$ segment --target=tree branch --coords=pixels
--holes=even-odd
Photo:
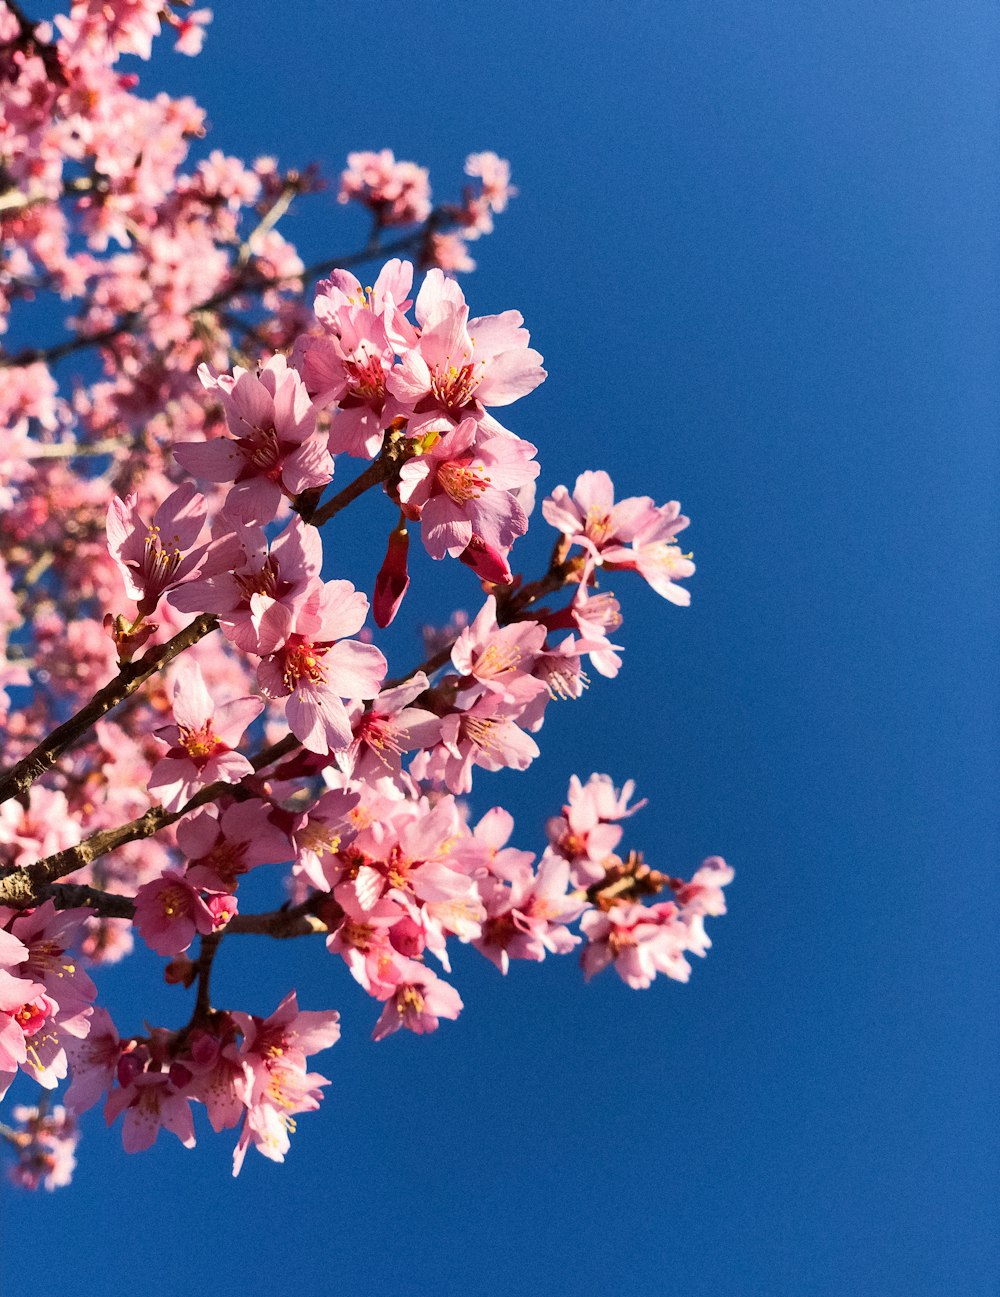
[[[215,615],[203,614],[165,644],[153,647],[140,659],[120,665],[118,675],[95,695],[82,709],[50,733],[47,737],[0,778],[0,804],[27,790],[37,778],[51,768],[62,754],[72,747],[87,733],[94,723],[136,691],[147,679],[165,666],[181,652],[218,627]]]

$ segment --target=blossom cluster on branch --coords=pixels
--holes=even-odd
[[[197,53],[209,12],[144,0],[81,0],[53,23],[33,22],[10,0],[0,0],[0,318],[15,336],[56,296],[69,305],[65,335],[46,345],[0,350],[0,715],[0,1098],[20,1071],[46,1093],[0,1126],[19,1184],[52,1188],[70,1178],[78,1114],[100,1103],[130,1152],[149,1147],[163,1127],[191,1146],[198,1103],[215,1131],[238,1127],[234,1172],[251,1146],[280,1162],[299,1113],[317,1108],[326,1081],[308,1062],[340,1036],[336,1010],[301,1010],[293,990],[268,1017],[213,1003],[212,962],[242,934],[317,936],[376,1004],[372,1036],[431,1031],[463,1010],[449,960],[455,943],[472,946],[500,969],[578,949],[586,978],[611,965],[630,987],[647,987],[658,974],[683,982],[709,945],[704,918],[723,913],[731,868],[713,856],[683,880],[620,848],[634,790],[600,774],[573,779],[540,854],[512,847],[513,817],[500,805],[474,819],[466,802],[480,771],[528,768],[549,706],[581,697],[590,670],[613,679],[621,668],[621,606],[606,580],[633,572],[671,603],[686,606],[693,564],[676,539],[688,523],[677,503],[617,495],[606,471],[587,471],[543,500],[540,512],[556,534],[548,569],[527,580],[512,559],[534,509],[538,450],[497,418],[547,376],[517,310],[473,317],[454,273],[471,269],[467,242],[489,232],[513,195],[508,164],[491,152],[470,155],[460,199],[433,206],[428,171],[387,151],[350,154],[336,196],[370,213],[371,235],[361,251],[308,268],[275,228],[291,203],[322,192],[321,176],[212,154],[189,162],[204,116],[192,101],[142,97],[121,56],[147,57],[161,27],[173,27],[182,53]],[[183,1024],[120,1032],[86,970],[125,957],[137,938],[165,960],[166,981],[194,990]],[[391,666],[376,640],[410,594],[411,534],[434,560],[453,565],[473,607],[427,635],[422,661]],[[363,591],[338,575],[336,517],[370,490],[384,499],[386,541]],[[271,870],[284,881],[284,903],[265,914],[241,911],[240,881],[251,870]],[[384,262],[368,285],[349,266]],[[67,1080],[61,1108],[47,1094]]]

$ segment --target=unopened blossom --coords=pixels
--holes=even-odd
[[[264,699],[249,696],[218,704],[213,703],[197,663],[182,661],[177,668],[173,696],[173,723],[159,728],[155,735],[168,746],[167,753],[154,765],[147,785],[167,811],[179,810],[199,789],[215,782],[236,783],[254,770],[250,761],[235,751],[246,729],[264,708]]]
[[[380,1040],[404,1027],[417,1034],[424,1034],[436,1030],[441,1018],[456,1019],[464,1005],[456,989],[436,976],[431,969],[413,959],[404,962],[400,981],[386,998],[386,1005],[372,1033],[373,1040]]]
[[[226,500],[226,511],[241,523],[268,522],[276,515],[282,496],[293,498],[303,491],[327,485],[334,471],[324,436],[316,430],[316,411],[300,376],[279,353],[263,363],[256,375],[237,365],[232,373],[213,377],[203,364],[198,373],[204,386],[219,393],[231,434],[203,442],[182,442],[173,449],[178,462],[195,476],[212,483],[233,483]]]
[[[140,515],[137,494],[130,495],[124,501],[114,496],[109,504],[106,521],[109,552],[121,571],[128,596],[137,601],[139,614],[146,617],[153,612],[162,594],[198,573],[200,563],[208,551],[208,544],[197,544],[206,520],[207,503],[191,483],[184,483],[159,506],[148,525]]]
[[[343,700],[375,698],[388,665],[377,648],[346,638],[360,630],[368,609],[368,600],[347,581],[332,581],[316,587],[298,608],[286,642],[275,652],[262,659],[258,669],[258,682],[267,698],[286,698],[286,714],[290,729],[308,750],[322,754],[346,748],[353,740],[350,717]]]

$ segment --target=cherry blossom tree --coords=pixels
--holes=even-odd
[[[285,212],[325,187],[320,174],[198,150],[205,115],[193,100],[143,96],[134,68],[166,30],[182,54],[197,55],[210,14],[173,0],[78,0],[50,23],[0,0],[0,321],[18,338],[62,312],[64,331],[49,342],[0,350],[0,704],[5,722],[0,777],[0,1098],[20,1073],[40,1091],[0,1125],[18,1184],[54,1188],[71,1178],[79,1114],[99,1104],[129,1153],[148,1148],[164,1128],[190,1147],[199,1104],[214,1131],[235,1131],[234,1174],[250,1148],[282,1161],[297,1114],[318,1108],[326,1080],[309,1062],[338,1041],[340,1015],[291,989],[267,1017],[212,999],[214,960],[240,958],[240,934],[312,938],[373,998],[372,1037],[431,1032],[463,1011],[448,951],[469,944],[498,968],[577,951],[586,979],[611,965],[630,987],[648,987],[658,974],[682,982],[710,945],[703,920],[723,913],[731,868],[713,856],[684,880],[659,871],[622,843],[638,803],[606,774],[575,775],[535,851],[513,846],[514,817],[500,805],[474,817],[465,799],[493,771],[531,766],[548,707],[581,698],[589,670],[613,679],[621,668],[619,587],[643,579],[670,604],[685,607],[694,565],[677,540],[688,524],[677,502],[617,497],[608,472],[588,469],[540,503],[554,543],[546,570],[522,574],[514,552],[533,515],[539,449],[516,434],[516,405],[547,377],[518,310],[476,315],[455,275],[474,269],[468,245],[488,234],[514,194],[508,162],[489,152],[469,155],[459,197],[434,202],[427,170],[388,151],[350,153],[336,196],[371,213],[367,246],[307,267],[277,228]],[[164,959],[166,981],[191,989],[184,1021],[137,1030],[97,1003],[100,966],[126,958],[137,940]],[[431,558],[450,570],[462,608],[405,661],[390,662],[376,637],[420,591],[407,566],[413,531]],[[386,550],[372,555],[365,590],[337,575],[340,515],[366,492],[381,498]],[[241,909],[240,882],[253,869],[282,878],[285,902],[267,913]]]

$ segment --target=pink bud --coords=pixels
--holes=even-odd
[[[474,534],[460,557],[462,562],[473,569],[482,580],[492,584],[507,585],[512,582],[512,574],[505,556],[499,549],[490,545],[478,534]]]
[[[386,555],[375,583],[372,606],[374,620],[379,627],[385,628],[394,620],[410,582],[407,569],[409,538],[405,523],[401,516],[399,525],[390,533]]]

